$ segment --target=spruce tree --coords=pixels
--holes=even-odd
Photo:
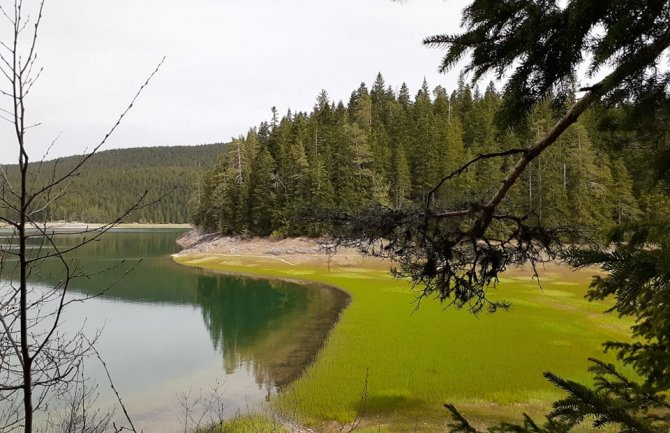
[[[277,186],[275,182],[275,176],[276,164],[268,148],[263,146],[260,150],[253,165],[252,174],[250,180],[248,200],[249,206],[249,214],[250,227],[255,234],[266,236],[271,234],[273,229],[273,223],[276,213],[275,203]]]

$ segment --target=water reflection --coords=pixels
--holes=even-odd
[[[219,358],[224,378],[242,372],[251,372],[256,394],[260,388],[267,394],[295,379],[314,357],[347,300],[341,292],[325,287],[306,288],[292,283],[233,277],[177,265],[168,255],[178,250],[175,240],[179,231],[133,231],[109,232],[100,241],[92,242],[70,255],[78,264],[79,270],[94,274],[94,278],[76,278],[71,285],[71,291],[78,294],[93,295],[104,292],[100,302],[84,305],[67,318],[71,323],[86,319],[93,315],[108,323],[103,335],[112,363],[118,362],[117,375],[133,378],[127,387],[136,386],[137,399],[147,399],[140,393],[153,388],[152,381],[160,383],[181,374],[186,378],[215,355]],[[51,285],[63,277],[61,268],[55,260],[48,260],[32,277],[34,282]],[[195,343],[203,338],[202,328],[184,323],[197,310],[202,317],[209,344],[207,348]],[[79,240],[70,236],[55,236],[56,243],[61,247],[71,246]],[[238,403],[238,408],[248,404],[246,393]],[[170,404],[174,404],[174,395],[164,397]],[[35,239],[32,246],[39,245],[39,240]]]
[[[321,287],[308,290],[298,285],[275,281],[269,282],[261,280],[238,279],[233,287],[226,278],[204,278],[198,280],[197,300],[202,308],[203,317],[215,346],[222,349],[225,369],[229,373],[244,364],[253,366],[258,384],[273,384],[280,387],[295,379],[306,365],[311,362],[348,299],[339,292],[327,287]]]

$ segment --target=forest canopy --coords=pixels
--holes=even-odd
[[[370,88],[363,83],[353,91],[347,104],[332,101],[324,90],[320,93],[311,112],[289,112],[280,119],[275,110],[271,121],[262,123],[231,143],[215,165],[200,177],[190,205],[194,224],[204,230],[235,234],[294,236],[299,235],[319,236],[331,229],[327,221],[314,219],[315,208],[327,213],[354,213],[372,208],[395,209],[422,208],[426,195],[444,176],[478,155],[508,151],[523,147],[552,126],[558,115],[554,99],[549,99],[533,108],[523,124],[513,128],[502,126],[497,117],[505,106],[505,97],[491,84],[483,91],[460,80],[458,88],[450,93],[440,85],[431,90],[425,81],[413,96],[405,83],[395,92],[379,73]],[[594,232],[609,226],[649,218],[668,209],[668,202],[650,170],[636,170],[636,162],[646,157],[645,147],[654,139],[630,130],[614,132],[612,126],[625,118],[626,106],[592,109],[560,137],[559,145],[551,147],[534,162],[513,188],[503,206],[510,213],[533,216],[542,226],[580,227]],[[483,200],[492,193],[514,162],[514,153],[508,157],[479,162],[439,188],[434,196],[434,204],[442,208],[458,207]],[[624,139],[638,144],[621,152],[611,145]]]
[[[189,199],[193,186],[201,172],[225,149],[225,144],[211,144],[211,145],[134,148],[103,151],[92,156],[85,166],[79,170],[76,175],[63,184],[58,200],[52,201],[43,211],[41,217],[48,221],[76,221],[99,223],[110,221],[123,214],[132,204],[146,193],[146,200],[155,202],[149,206],[142,207],[129,214],[123,222],[158,223],[186,223],[189,219],[186,203]],[[50,161],[30,163],[35,176],[31,178],[28,187],[33,189],[45,184],[53,173],[64,173],[71,169],[81,160],[82,156],[71,156]],[[18,175],[17,165],[6,167],[10,181]]]

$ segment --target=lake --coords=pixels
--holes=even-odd
[[[256,408],[285,385],[296,378],[314,358],[347,301],[347,296],[334,289],[318,286],[307,287],[289,282],[254,279],[224,275],[176,265],[170,255],[178,251],[175,240],[184,230],[120,230],[106,233],[100,241],[91,243],[71,254],[79,269],[94,274],[93,278],[80,278],[73,281],[70,290],[73,296],[103,294],[98,297],[70,306],[65,317],[64,329],[77,330],[84,323],[89,336],[102,329],[97,347],[136,426],[148,433],[184,430],[184,399],[195,407],[200,396],[211,396],[215,387],[219,395],[217,402],[228,416]],[[101,393],[98,403],[102,406],[113,404],[114,400],[96,359],[88,359],[85,369],[99,385]],[[35,288],[45,287],[62,277],[60,267],[53,261],[44,265],[32,280]],[[61,247],[73,244],[77,239],[69,235],[57,235],[55,243]]]

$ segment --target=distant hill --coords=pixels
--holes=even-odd
[[[148,190],[147,200],[151,200],[164,196],[158,203],[136,211],[125,222],[164,223],[184,223],[189,221],[187,205],[194,184],[204,168],[212,165],[227,145],[220,143],[194,146],[172,146],[119,149],[103,151],[93,156],[80,171],[79,175],[71,179],[64,190],[65,194],[48,207],[48,219],[53,220],[96,222],[110,221],[119,215]],[[71,156],[44,163],[34,184],[43,184],[53,172],[64,173],[81,160],[81,156]],[[7,166],[11,179],[16,179],[16,166]],[[38,167],[34,163],[30,170],[35,173]]]

